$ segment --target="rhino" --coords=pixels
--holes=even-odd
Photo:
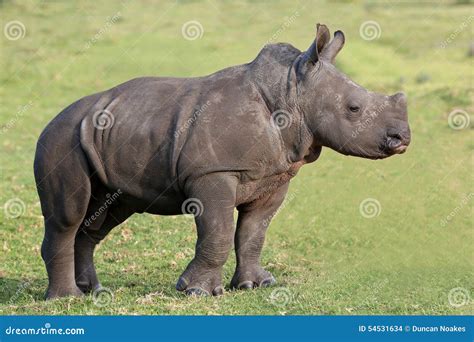
[[[109,232],[136,212],[166,215],[193,214],[197,232],[195,255],[177,281],[176,289],[188,295],[221,295],[224,291],[221,272],[231,250],[235,246],[236,268],[229,285],[233,289],[251,289],[276,284],[274,276],[260,265],[260,257],[269,222],[284,200],[290,181],[302,166],[317,160],[324,146],[343,154],[371,159],[381,159],[405,152],[410,142],[406,97],[402,92],[390,96],[369,91],[354,82],[334,66],[334,59],[345,43],[344,32],[336,31],[332,38],[327,26],[318,24],[314,39],[306,52],[281,42],[264,46],[255,59],[247,64],[229,67],[207,76],[190,78],[156,77],[136,78],[105,91],[85,97],[68,106],[48,124],[38,139],[34,163],[34,173],[45,224],[45,232],[41,250],[49,281],[46,298],[81,295],[101,288],[93,261],[94,249]],[[235,208],[239,216],[234,223]]]

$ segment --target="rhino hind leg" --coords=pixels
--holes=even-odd
[[[76,286],[74,270],[74,247],[76,233],[86,213],[90,197],[90,186],[88,166],[82,151],[77,147],[62,155],[56,153],[52,154],[40,145],[35,162],[35,177],[45,223],[45,233],[41,249],[41,254],[47,270],[49,283],[46,295],[46,299],[69,296],[82,296],[82,291]]]
[[[104,239],[113,228],[119,225],[132,215],[134,211],[131,208],[119,203],[115,203],[102,214],[91,224],[86,226],[83,222],[77,233],[75,240],[75,277],[76,283],[82,292],[86,293],[100,289],[101,285],[98,279],[93,259],[95,247]],[[95,203],[104,203],[98,200],[101,196],[96,198]],[[97,208],[96,204],[91,206],[91,208]],[[88,215],[91,211],[91,210],[88,211]]]

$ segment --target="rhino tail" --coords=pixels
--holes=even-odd
[[[80,130],[80,140],[81,146],[86,155],[92,169],[92,174],[96,174],[104,185],[108,184],[108,178],[105,169],[104,163],[99,152],[97,148],[97,144],[100,143],[101,137],[100,131],[94,127],[93,119],[94,120],[92,115],[88,115],[82,119]]]

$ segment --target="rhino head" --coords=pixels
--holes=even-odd
[[[406,97],[402,92],[390,96],[369,91],[353,81],[334,66],[334,59],[343,46],[345,41],[344,34],[340,31],[336,31],[331,41],[328,28],[324,25],[317,24],[316,38],[307,51],[301,53],[293,65],[296,85],[296,105],[303,114],[307,126],[312,133],[315,141],[319,146],[325,146],[343,154],[372,159],[381,159],[396,154],[404,153],[410,142],[410,130],[407,118],[407,102]]]

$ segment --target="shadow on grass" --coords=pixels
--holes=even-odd
[[[40,300],[44,299],[44,294],[46,289],[47,283],[47,279],[11,279],[2,277],[0,280],[0,305],[13,305],[19,301],[23,300],[26,297],[36,300]]]
[[[0,280],[0,305],[15,305],[22,302],[41,301],[45,299],[44,295],[47,288],[47,279],[13,279],[2,277]],[[150,294],[153,295],[158,294],[163,297],[174,298],[184,297],[185,296],[175,290],[174,284],[148,281],[144,282],[140,282],[132,280],[120,280],[118,276],[113,280],[106,280],[103,284],[104,287],[109,289],[114,292],[120,289],[129,292],[133,292],[135,297],[145,297]]]

